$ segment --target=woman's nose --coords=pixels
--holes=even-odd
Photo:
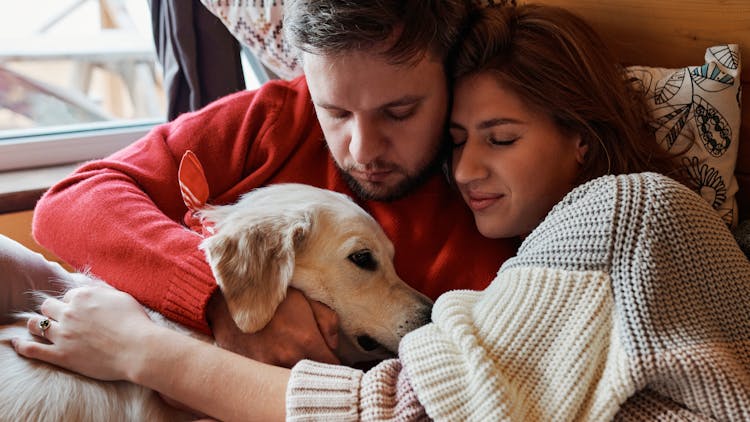
[[[482,179],[488,177],[488,172],[484,163],[484,158],[480,149],[476,146],[476,142],[472,142],[471,140],[467,140],[460,148],[454,149],[452,159],[453,177],[457,184],[466,184],[476,180]]]

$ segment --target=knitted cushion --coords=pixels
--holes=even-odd
[[[201,0],[205,7],[220,19],[233,35],[255,55],[271,72],[285,79],[291,79],[302,74],[302,69],[291,46],[284,41],[282,34],[283,0],[260,2],[250,2],[243,0]]]

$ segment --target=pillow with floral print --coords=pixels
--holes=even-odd
[[[681,161],[700,195],[711,204],[728,225],[735,226],[738,216],[735,195],[739,187],[734,174],[738,153],[740,114],[740,56],[738,44],[725,44],[707,48],[703,65],[672,69],[638,66],[628,67],[629,75],[636,78],[636,83],[641,84],[654,115],[657,139],[664,148],[671,151],[684,151]]]

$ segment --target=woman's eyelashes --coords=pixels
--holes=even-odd
[[[520,139],[520,136],[502,136],[502,137],[490,135],[486,137],[486,142],[491,145],[500,147],[513,145],[517,141]],[[467,136],[458,136],[452,133],[451,140],[451,144],[454,149],[462,147],[467,141]]]
[[[488,142],[493,145],[498,146],[507,146],[511,145],[516,142],[519,138],[520,137],[510,137],[496,138],[492,136],[491,136],[489,137],[488,138]]]

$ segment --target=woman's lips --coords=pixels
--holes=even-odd
[[[470,208],[475,212],[483,210],[491,206],[500,200],[504,195],[500,194],[495,194],[471,193],[467,195],[467,202]]]

